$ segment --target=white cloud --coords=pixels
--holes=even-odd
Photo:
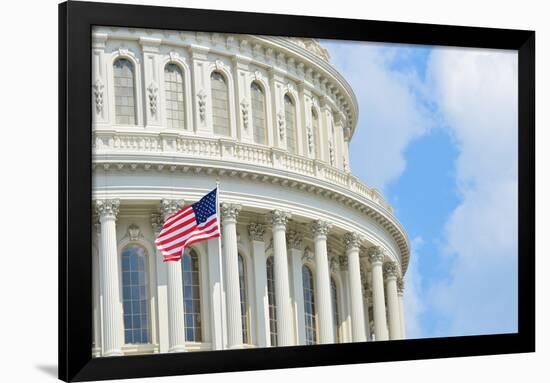
[[[517,332],[517,73],[517,56],[514,52],[449,48],[438,48],[433,51],[428,68],[430,85],[441,112],[456,141],[459,153],[456,163],[457,185],[461,199],[460,205],[453,211],[445,226],[446,245],[443,253],[452,257],[452,268],[447,279],[432,285],[429,290],[430,304],[440,318],[440,322],[435,328],[436,336]]]
[[[396,60],[406,60],[410,51],[394,44],[369,44],[363,43],[358,47],[358,42],[345,42],[331,43],[323,40],[323,45],[330,49],[332,60],[341,71],[354,90],[360,106],[358,123],[353,140],[351,142],[350,155],[352,170],[368,184],[382,190],[391,182],[397,179],[404,172],[406,165],[404,151],[412,140],[426,133],[432,125],[432,120],[423,107],[415,93],[419,90],[417,73],[390,69]]]

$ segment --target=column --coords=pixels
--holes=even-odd
[[[319,343],[323,344],[334,343],[333,321],[332,308],[332,303],[330,287],[330,277],[327,250],[327,235],[332,225],[325,221],[317,220],[312,223],[312,231],[314,239],[315,279],[315,291],[316,307],[319,320]]]
[[[404,315],[404,305],[403,301],[404,293],[404,281],[402,277],[398,277],[397,280],[397,291],[399,306],[400,328],[401,333],[400,334],[400,339],[405,339],[406,337],[406,333]]]
[[[181,261],[175,261],[165,262],[167,273],[167,291],[168,309],[169,339],[169,352],[185,352],[185,330],[184,326],[185,320],[183,286],[181,265]],[[180,201],[163,199],[161,202],[161,207],[162,223],[169,216],[182,208],[185,201]]]
[[[97,253],[92,253],[92,267],[93,289],[93,339],[94,345],[92,352],[94,356],[100,356],[102,347],[101,344],[101,293],[100,286],[101,280],[99,270],[99,259],[101,255],[101,235],[100,237],[101,228],[99,223],[94,223],[97,241],[96,242]]]
[[[267,276],[266,261],[264,236],[265,230],[265,226],[258,223],[251,223],[248,227],[249,236],[252,243],[252,259],[254,271],[254,295],[255,302],[254,306],[255,310],[256,336],[256,342],[259,347],[267,347],[267,340],[270,336],[269,321],[267,285]]]
[[[386,284],[386,292],[387,296],[386,298],[389,320],[389,334],[391,340],[399,339],[401,330],[400,325],[398,296],[397,295],[397,283],[396,283],[399,272],[397,265],[394,261],[384,263],[383,273]]]
[[[288,211],[274,210],[271,215],[273,238],[274,266],[276,311],[277,315],[278,346],[288,346],[294,344],[293,335],[292,315],[290,294],[287,251],[286,244],[286,225],[291,215]]]
[[[212,350],[220,350],[224,349],[227,342],[227,338],[225,332],[225,323],[224,288],[222,281],[221,256],[219,249],[219,244],[220,238],[216,238],[207,241],[208,263],[208,271],[209,291],[211,303],[210,312],[211,323],[212,345]]]
[[[242,322],[240,298],[237,239],[236,224],[238,215],[241,209],[241,205],[226,203],[221,204],[222,225],[223,255],[224,261],[226,289],[227,330],[228,348],[241,348],[243,344],[242,329]]]
[[[346,248],[346,254],[348,261],[348,268],[350,287],[351,322],[353,342],[362,342],[366,341],[363,305],[362,288],[360,271],[359,248],[362,239],[358,233],[346,233],[344,236],[344,241]]]
[[[349,272],[348,271],[348,259],[345,254],[339,257],[339,271],[342,281],[342,292],[341,296],[344,304],[343,303],[342,321],[343,335],[342,342],[348,343],[353,342],[352,328],[351,317],[351,305]]]
[[[368,255],[372,270],[372,284],[373,306],[373,310],[375,333],[375,337],[377,341],[384,340],[388,340],[388,334],[386,320],[386,315],[384,293],[384,286],[382,264],[383,266],[384,255],[381,248],[375,246],[368,248]]]
[[[294,317],[295,339],[297,345],[305,345],[305,328],[304,305],[303,285],[302,276],[302,257],[303,253],[300,249],[302,245],[303,234],[289,229],[287,237],[287,245],[290,255],[291,283],[292,298]]]
[[[103,356],[118,356],[123,355],[122,350],[122,340],[123,326],[120,294],[118,253],[117,249],[116,232],[116,217],[118,213],[120,200],[96,200],[96,208],[100,223],[101,229],[101,253],[99,259],[103,297]]]

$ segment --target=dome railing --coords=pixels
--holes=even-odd
[[[154,154],[170,154],[175,153],[177,157],[194,157],[223,160],[252,164],[256,166],[283,170],[302,175],[313,177],[348,189],[384,208],[387,212],[392,213],[393,209],[383,198],[377,189],[368,187],[352,174],[336,168],[322,161],[288,153],[286,150],[249,143],[239,142],[229,138],[213,138],[182,135],[177,133],[147,132],[117,132],[110,131],[94,131],[92,145],[95,156],[113,153],[123,153],[143,155],[147,153]]]

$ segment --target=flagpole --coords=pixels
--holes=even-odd
[[[223,303],[223,286],[224,284],[222,262],[221,225],[221,217],[219,209],[220,204],[219,195],[220,186],[219,177],[216,180],[216,212],[220,234],[218,238],[218,246],[219,264],[220,282],[219,293],[220,305],[221,341],[221,345],[222,351],[224,348],[224,328]]]

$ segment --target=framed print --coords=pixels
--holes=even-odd
[[[534,352],[534,32],[527,31],[81,2],[70,1],[59,5],[59,161],[60,165],[59,218],[59,378],[76,381],[525,352]]]

